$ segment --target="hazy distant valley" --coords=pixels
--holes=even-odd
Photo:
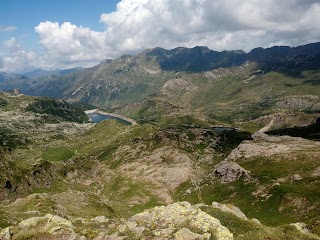
[[[134,56],[126,55],[113,60],[106,60],[94,67],[51,71],[38,70],[25,74],[0,74],[0,144],[1,166],[0,181],[2,188],[0,192],[0,239],[191,239],[297,239],[320,239],[320,119],[320,42],[294,48],[287,47],[257,48],[248,53],[241,51],[216,52],[205,47],[165,49],[158,48],[146,50]],[[127,116],[137,121],[138,125],[126,125],[114,120],[108,120],[97,123],[91,123],[83,111],[94,108]]]

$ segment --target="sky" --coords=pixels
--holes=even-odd
[[[48,70],[53,69],[64,69],[76,67],[90,67],[106,59],[119,57],[124,54],[135,54],[147,48],[162,47],[168,49],[179,47],[207,46],[216,51],[231,50],[243,50],[247,52],[256,47],[269,47],[277,45],[296,46],[320,41],[320,0],[192,0],[62,0],[0,0],[0,71],[11,73],[22,73],[39,68]]]

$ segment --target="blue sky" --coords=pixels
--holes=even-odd
[[[5,27],[11,26],[17,28],[14,31],[0,32],[0,43],[14,36],[23,46],[31,50],[36,50],[40,48],[38,43],[39,41],[38,37],[34,30],[34,29],[40,22],[49,21],[62,23],[65,22],[71,22],[79,26],[82,25],[97,31],[102,31],[105,29],[105,25],[100,22],[100,16],[102,13],[115,11],[118,0],[0,0],[0,26]]]
[[[320,0],[266,0],[262,1],[252,0],[107,0],[0,0],[0,71],[21,73],[38,68],[47,69],[64,69],[76,67],[89,67],[95,65],[108,58],[115,58],[125,54],[135,54],[147,48],[161,47],[169,49],[180,47],[206,46],[216,51],[231,50],[243,50],[247,52],[256,47],[268,47],[279,45],[296,46],[320,41]]]

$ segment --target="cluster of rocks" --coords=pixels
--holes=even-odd
[[[137,239],[171,240],[234,240],[233,234],[225,227],[221,224],[219,220],[202,211],[199,206],[193,206],[187,202],[182,202],[154,208],[135,215],[128,220],[121,220],[120,223],[109,223],[105,230],[97,234],[94,240],[108,240]],[[79,234],[71,221],[56,215],[48,214],[42,217],[32,217],[21,222],[17,226],[9,227],[0,231],[0,240],[23,239],[40,239],[45,236],[45,239],[59,239],[82,240],[88,239],[86,237]],[[108,223],[104,217],[97,217],[88,222]]]
[[[126,222],[110,230],[115,233],[109,235],[105,234],[100,235],[96,240],[111,239],[115,240],[126,239],[131,239],[130,236],[134,239],[143,239],[166,240],[174,239],[177,240],[208,240],[212,239],[219,240],[230,240],[234,239],[233,235],[225,226],[221,225],[219,220],[204,212],[198,206],[193,206],[187,202],[179,202],[181,203],[176,203],[165,206],[156,207],[154,208],[135,215]]]

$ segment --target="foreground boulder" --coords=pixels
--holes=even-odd
[[[211,240],[209,239],[218,240],[234,240],[233,234],[224,226],[221,224],[219,220],[202,211],[201,209],[186,202],[179,202],[181,203],[176,203],[165,206],[156,207],[154,208],[135,215],[126,222],[117,227],[117,234],[100,236],[98,239],[120,239],[119,236],[129,237],[134,235],[134,239],[153,239],[162,240],[166,239],[185,240]]]
[[[13,227],[9,227],[5,229],[0,232],[0,240],[23,239],[72,239],[85,240],[86,238],[75,233],[73,224],[68,220],[56,215],[48,214],[42,217],[32,217],[22,221],[18,225]]]

